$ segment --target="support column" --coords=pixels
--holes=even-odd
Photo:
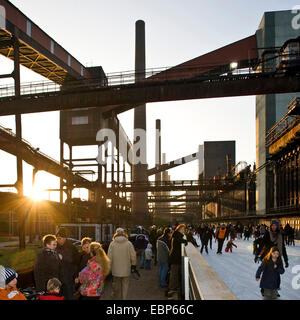
[[[15,29],[15,34],[13,43],[14,55],[14,72],[13,72],[15,92],[15,98],[20,97],[21,92],[20,77],[20,65],[19,48],[18,29]],[[26,246],[25,236],[26,238],[25,232],[26,216],[24,211],[22,207],[18,209],[19,233],[19,248],[24,249]],[[23,196],[23,176],[22,157],[17,156],[17,190],[19,196]],[[16,136],[18,139],[22,139],[22,127],[21,114],[16,114],[15,117],[16,132]]]
[[[30,212],[29,213],[29,224],[30,222],[29,229],[29,243],[32,243],[34,238],[37,233],[36,224],[36,204],[34,200],[33,199],[33,204],[31,208],[29,208]],[[35,180],[36,174],[38,171],[38,169],[37,168],[33,168],[32,179],[32,190],[34,190],[35,186]]]
[[[60,164],[63,165],[64,155],[64,143],[61,139],[60,141]],[[63,178],[60,178],[60,203],[63,203]]]
[[[145,79],[145,23],[141,20],[137,20],[135,26],[136,26],[135,51],[135,81],[138,82]],[[132,208],[133,220],[138,224],[142,224],[144,225],[150,223],[147,221],[148,213],[147,192],[133,192],[132,204]],[[140,156],[140,159],[144,159],[146,163],[143,163],[135,161],[133,168],[133,182],[148,182],[147,170],[148,166],[146,162],[147,157],[146,150],[146,135],[145,133],[143,144],[143,150],[146,154],[134,153],[134,157]],[[143,104],[134,109],[134,130],[143,130],[146,134],[146,104]],[[138,138],[134,142],[134,144],[138,142]]]

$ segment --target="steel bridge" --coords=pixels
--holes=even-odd
[[[300,92],[300,74],[290,75],[283,72],[273,72],[266,72],[250,73],[231,75],[201,76],[190,79],[184,79],[170,80],[166,79],[158,81],[152,80],[129,84],[124,84],[102,87],[98,82],[85,85],[77,85],[71,86],[64,90],[53,91],[47,90],[41,93],[33,93],[17,96],[2,97],[0,100],[0,115],[8,115],[65,110],[79,108],[100,107],[102,112],[106,117],[126,111],[144,103],[173,101],[177,100],[200,99],[268,94]],[[10,91],[7,87],[3,91]]]

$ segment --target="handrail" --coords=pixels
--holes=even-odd
[[[183,285],[184,299],[187,300],[239,300],[233,293],[225,284],[196,248],[190,243],[187,243],[189,244],[183,248],[184,252],[182,256],[183,261]],[[188,268],[186,264],[188,260]],[[184,257],[187,258],[184,261]]]

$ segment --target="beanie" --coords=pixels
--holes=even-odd
[[[274,224],[279,228],[279,222],[276,220],[272,220],[271,223],[270,227],[271,226]]]
[[[18,277],[18,275],[13,269],[9,268],[5,268],[5,285],[6,285],[16,278]]]
[[[124,233],[124,229],[119,227],[119,228],[116,229],[116,233]]]

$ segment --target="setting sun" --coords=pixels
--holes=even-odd
[[[36,201],[43,199],[43,192],[40,190],[36,188],[33,188],[28,194],[29,197]]]

